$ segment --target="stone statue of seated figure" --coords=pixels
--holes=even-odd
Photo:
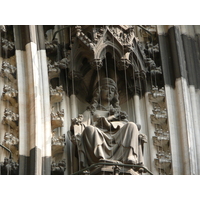
[[[116,83],[112,79],[108,78],[103,78],[100,82],[95,89],[93,93],[93,99],[91,104],[88,108],[83,114],[78,116],[78,118],[72,119],[72,123],[71,130],[73,130],[76,142],[78,146],[78,152],[79,160],[83,168],[92,164],[100,162],[120,162],[126,164],[143,164],[143,144],[147,140],[145,134],[140,134],[138,130],[138,126],[134,123],[127,120],[127,114],[121,110],[119,104],[117,88]]]

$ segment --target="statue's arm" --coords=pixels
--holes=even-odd
[[[147,143],[148,139],[147,141],[147,136],[145,134],[141,133],[139,134],[139,138],[143,143]]]
[[[114,121],[119,119],[115,116],[117,115],[111,115],[107,117],[107,121]]]
[[[109,130],[111,129],[111,124],[106,117],[101,117],[101,119],[105,128]]]

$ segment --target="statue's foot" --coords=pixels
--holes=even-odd
[[[99,158],[99,162],[111,163],[115,163],[122,164],[122,162],[115,160],[113,160],[101,158],[100,160]]]
[[[137,162],[134,160],[128,160],[124,163],[127,164],[139,165],[143,166],[144,164],[141,162]]]
[[[140,162],[135,165],[139,165],[144,166],[143,162]]]
[[[131,164],[136,165],[136,161],[134,160],[128,160],[130,159],[127,160],[123,163],[127,164]]]

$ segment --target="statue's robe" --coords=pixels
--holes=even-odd
[[[108,115],[108,111],[104,111],[96,110],[92,116],[90,111],[86,110],[83,114],[83,120],[82,124],[74,126],[74,131],[77,139],[78,147],[79,160],[82,165],[82,167],[86,167],[91,165],[91,164],[99,162],[100,159],[119,161],[123,163],[132,163],[136,164],[139,163],[143,163],[142,147],[143,143],[140,138],[138,129],[136,124],[132,122],[122,121],[116,121],[110,122],[112,125],[112,130],[108,130],[100,128],[94,119],[96,115],[104,116]]]

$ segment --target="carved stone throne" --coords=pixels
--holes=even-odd
[[[82,141],[81,140],[81,135],[84,129],[85,129],[85,125],[82,123],[83,115],[79,114],[78,118],[73,118],[72,120],[72,124],[68,135],[75,148],[74,149],[74,154],[77,158],[78,160],[78,164],[79,168],[77,172],[73,173],[75,175],[81,174],[88,175],[142,175],[143,173],[147,173],[152,174],[142,163],[134,164],[125,164],[119,161],[106,159],[102,160],[87,167],[83,167],[80,162],[79,153],[81,150]],[[142,153],[143,151],[143,144],[147,142],[147,138],[145,134],[140,133],[139,136],[142,142]],[[139,132],[141,128],[140,124],[136,124],[138,128]]]

